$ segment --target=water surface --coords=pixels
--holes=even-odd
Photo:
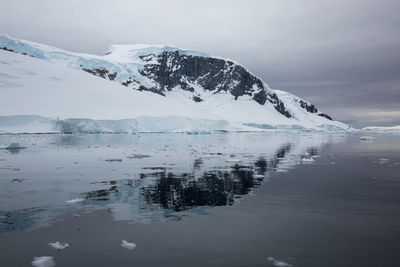
[[[1,145],[17,142],[25,149],[0,150],[0,251],[4,266],[29,266],[34,256],[53,255],[58,266],[271,266],[277,263],[272,258],[297,266],[396,266],[400,264],[396,253],[400,243],[400,135],[376,135],[374,141],[360,141],[358,135],[260,133],[197,135],[175,134],[102,135],[0,135]],[[59,253],[46,245],[56,240],[71,243],[72,247]],[[129,252],[119,245],[123,239],[137,243],[137,249]]]

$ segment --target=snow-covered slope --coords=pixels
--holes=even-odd
[[[289,93],[269,88],[265,83],[237,63],[197,52],[164,46],[138,45],[111,45],[105,56],[100,56],[74,53],[32,42],[15,39],[5,35],[0,35],[0,115],[0,132],[175,132],[253,131],[280,130],[348,131],[349,126],[331,119],[328,115],[321,113],[311,104]]]
[[[372,132],[376,132],[393,133],[400,133],[400,125],[396,126],[387,127],[379,126],[369,126],[362,129],[363,131]]]

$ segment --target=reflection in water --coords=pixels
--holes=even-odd
[[[134,187],[134,181],[129,179],[125,180],[102,182],[100,183],[111,186],[109,188],[92,191],[85,193],[84,199],[94,201],[108,201],[113,202],[120,201],[132,191],[137,190],[144,199],[145,203],[151,205],[155,204],[162,208],[177,212],[186,210],[201,206],[216,206],[233,205],[236,199],[243,195],[248,194],[252,188],[258,187],[264,179],[267,171],[276,169],[280,160],[285,159],[285,154],[290,151],[291,145],[287,144],[280,148],[269,164],[262,156],[250,165],[240,165],[236,163],[229,167],[228,170],[214,170],[206,171],[196,178],[194,173],[176,173],[170,172],[165,168],[156,167],[144,169],[160,170],[157,172],[148,174],[144,173],[140,174],[141,179],[155,178],[154,182],[145,186]],[[199,169],[202,163],[202,159],[194,159],[194,170]],[[316,155],[314,151],[312,155]]]
[[[0,180],[0,200],[6,204],[0,205],[0,232],[4,232],[43,226],[66,212],[77,212],[102,207],[108,208],[114,220],[123,220],[144,222],[161,221],[169,218],[178,219],[189,214],[182,211],[201,212],[205,209],[217,206],[234,205],[237,200],[247,194],[267,180],[272,171],[287,170],[300,163],[303,158],[311,158],[317,155],[320,148],[329,142],[326,138],[305,136],[283,135],[255,135],[249,134],[231,135],[206,135],[200,136],[170,135],[138,136],[127,135],[113,136],[90,135],[86,136],[58,136],[54,142],[45,137],[30,137],[30,142],[40,143],[35,150],[29,149],[13,158],[6,158],[9,164],[33,161],[31,165],[22,166],[22,171],[31,168],[33,173],[40,173],[40,177],[21,177],[27,179],[20,183],[11,183],[7,180]],[[83,202],[66,205],[65,200],[83,197]],[[108,158],[122,158],[117,162],[104,162]],[[46,172],[41,168],[48,165],[50,169]],[[105,175],[118,179],[106,179]],[[22,208],[11,208],[15,206]]]

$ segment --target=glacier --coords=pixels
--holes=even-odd
[[[104,56],[76,53],[0,34],[0,133],[115,133],[170,132],[203,133],[265,131],[292,131],[347,132],[353,130],[349,125],[336,121],[318,110],[310,103],[288,92],[272,89],[263,81],[253,75],[237,62],[226,60],[203,53],[160,45],[111,45]],[[201,64],[208,66],[215,71],[203,75],[204,69]],[[199,64],[198,71],[186,71]],[[212,75],[221,77],[213,80]],[[182,73],[178,72],[183,68],[187,69]],[[168,75],[160,74],[168,71]]]

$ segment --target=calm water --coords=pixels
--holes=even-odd
[[[358,135],[240,133],[236,134],[202,135],[172,134],[111,135],[0,135],[0,144],[19,143],[24,149],[0,149],[0,266],[29,266],[35,256],[53,256],[57,266],[279,266],[278,260],[294,266],[400,266],[400,260],[397,256],[400,245],[400,135],[374,135],[374,141],[360,141]],[[56,241],[67,242],[73,246],[63,251],[53,250],[47,243]],[[137,243],[135,250],[126,250],[120,245],[122,239]]]

